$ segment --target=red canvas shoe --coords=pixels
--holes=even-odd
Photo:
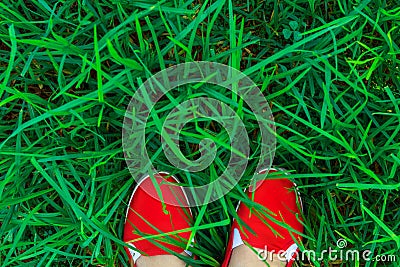
[[[279,254],[280,259],[283,254],[288,263],[288,267],[292,266],[298,251],[297,243],[301,241],[301,236],[297,233],[291,232],[286,228],[279,225],[254,208],[250,210],[246,205],[240,203],[237,210],[238,217],[240,218],[241,222],[234,220],[232,227],[224,262],[221,267],[227,267],[229,263],[233,249],[238,246],[245,243],[249,244],[251,247],[260,249]],[[300,213],[298,202],[302,203],[295,189],[295,184],[286,178],[275,177],[272,179],[266,179],[257,183],[256,189],[254,193],[254,202],[258,203],[266,208],[268,213],[275,219],[288,225],[292,228],[299,232],[303,232],[303,226],[301,222]],[[247,190],[248,197],[251,199],[253,193]],[[269,173],[278,171],[275,169],[270,169]],[[253,233],[248,230],[252,229]],[[244,225],[248,225],[247,229]]]
[[[165,255],[171,254],[171,252],[182,253],[187,246],[191,234],[189,229],[192,221],[192,216],[189,208],[180,206],[183,202],[188,207],[188,199],[181,187],[170,186],[179,182],[176,178],[166,173],[154,174],[154,183],[149,176],[143,178],[135,188],[130,200],[127,212],[125,223],[123,241],[136,248],[137,250],[127,247],[125,249],[128,256],[135,263],[142,254],[146,256]],[[163,237],[156,237],[148,239],[142,238],[151,235],[157,235],[159,234],[168,234]],[[160,201],[159,195],[156,189],[155,184],[160,189],[164,203]],[[185,252],[190,255],[190,252],[186,251]]]

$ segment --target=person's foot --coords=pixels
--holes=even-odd
[[[301,241],[301,236],[298,234],[303,231],[303,227],[299,207],[300,198],[295,190],[295,186],[293,182],[283,177],[269,177],[265,180],[258,182],[254,195],[254,202],[259,204],[264,207],[263,209],[255,208],[249,209],[244,203],[240,203],[237,212],[239,221],[234,220],[231,230],[231,234],[226,253],[224,262],[221,267],[234,266],[265,266],[263,260],[267,260],[271,266],[291,266],[294,261],[294,257],[298,249],[297,243]],[[236,263],[250,260],[254,263],[250,265],[242,265]],[[253,193],[247,190],[248,197],[251,199]],[[278,171],[275,169],[271,169],[269,173]],[[247,257],[249,253],[252,253],[251,258]],[[270,217],[266,215],[270,213]]]
[[[188,205],[188,200],[182,188],[171,185],[178,183],[176,178],[165,173],[154,174],[154,180],[149,176],[142,179],[136,187],[131,197],[127,212],[124,230],[123,241],[131,246],[125,248],[127,255],[134,264],[138,261],[143,261],[144,256],[153,256],[168,255],[176,260],[176,256],[171,256],[172,252],[182,253],[189,243],[190,231],[192,216],[189,208],[181,207]],[[161,193],[164,204],[160,200],[159,193]],[[157,193],[156,186],[161,190]],[[146,238],[149,234],[153,237]],[[135,247],[137,250],[130,248]]]

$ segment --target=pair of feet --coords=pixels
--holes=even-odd
[[[270,264],[275,261],[276,266],[292,266],[298,248],[296,244],[301,240],[300,234],[303,230],[299,207],[301,203],[297,193],[294,189],[294,184],[286,177],[275,176],[257,183],[254,192],[247,190],[248,200],[252,202],[252,208],[248,208],[244,202],[240,203],[237,209],[237,216],[232,225],[229,242],[227,246],[225,257],[221,267],[242,266],[234,262],[246,260],[262,263],[264,259]],[[141,267],[139,263],[164,255],[169,255],[173,253],[191,255],[191,252],[186,250],[193,240],[190,240],[193,217],[188,204],[188,200],[183,190],[178,187],[170,185],[178,183],[176,178],[166,173],[158,173],[153,179],[149,176],[142,179],[135,188],[130,201],[126,217],[123,240],[130,245],[125,249],[134,266]],[[161,196],[163,202],[152,196]],[[269,173],[277,172],[277,169],[270,169]],[[256,265],[243,263],[243,266],[254,266]],[[158,266],[153,263],[148,266]]]

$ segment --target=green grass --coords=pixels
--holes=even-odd
[[[321,251],[335,246],[337,239],[344,238],[352,249],[371,250],[372,255],[397,255],[397,262],[336,261],[328,263],[328,259],[298,262],[298,266],[398,266],[400,259],[400,166],[400,8],[395,0],[328,0],[320,1],[308,0],[186,1],[180,0],[160,1],[98,1],[2,0],[0,7],[0,266],[128,266],[121,239],[127,202],[134,185],[123,156],[121,138],[121,131],[125,110],[136,89],[148,78],[160,70],[179,63],[201,60],[223,63],[243,71],[257,84],[271,104],[277,127],[277,148],[274,164],[291,172],[303,197],[305,231],[302,249]],[[226,148],[228,134],[214,122],[198,120],[185,126],[180,150],[191,159],[198,158],[198,142],[205,137],[213,137],[218,147],[217,157],[211,166],[202,172],[188,173],[173,169],[164,156],[159,139],[159,123],[177,103],[202,95],[223,100],[241,115],[251,137],[252,158],[243,180],[225,197],[215,202],[193,209],[196,219],[196,244],[192,250],[200,257],[196,260],[190,259],[191,266],[218,266],[222,262],[230,225],[238,200],[247,201],[242,191],[255,167],[259,151],[256,124],[235,94],[218,87],[211,88],[190,86],[179,88],[160,101],[147,128],[148,149],[157,168],[173,172],[185,183],[204,183],[220,175],[229,159]]]

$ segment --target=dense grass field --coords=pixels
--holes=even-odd
[[[0,266],[128,266],[121,239],[127,202],[135,183],[126,166],[121,143],[122,125],[126,108],[135,91],[145,80],[157,72],[175,64],[201,60],[223,63],[244,72],[259,86],[271,106],[277,129],[277,144],[274,165],[288,169],[303,196],[305,233],[301,250],[316,250],[316,258],[297,262],[298,266],[399,266],[400,260],[400,107],[400,8],[397,0],[188,0],[143,1],[91,0],[41,0],[19,1],[1,0],[0,5]],[[230,225],[238,200],[245,200],[242,190],[255,168],[258,152],[258,138],[253,137],[250,144],[252,159],[242,180],[229,194],[217,201],[193,209],[195,216],[196,245],[191,250],[200,257],[187,260],[193,266],[218,266],[222,262]],[[198,142],[205,137],[213,137],[218,147],[217,159],[203,172],[191,173],[173,169],[163,154],[157,124],[150,121],[147,131],[147,146],[157,168],[175,173],[184,182],[206,183],[219,175],[229,160],[226,147],[227,133],[213,121],[199,121],[187,124],[182,135],[182,153],[191,159],[198,158]],[[162,120],[175,105],[200,94],[224,101],[236,110],[241,102],[232,92],[219,87],[209,90],[189,86],[178,88],[160,102],[152,117]],[[347,242],[346,250],[370,250],[372,255],[386,260],[332,260],[320,254],[328,248],[336,249],[339,238]],[[242,110],[240,114],[251,136],[258,136],[251,115]]]

